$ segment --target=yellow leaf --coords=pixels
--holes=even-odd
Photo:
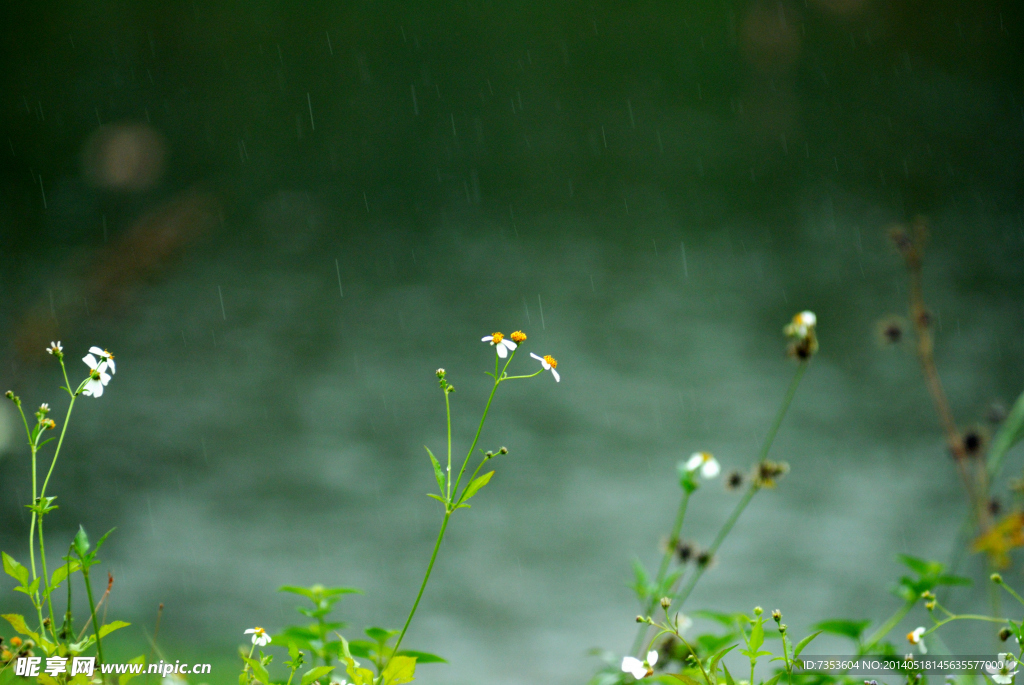
[[[413,681],[414,677],[416,661],[416,657],[400,656],[395,656],[390,661],[382,674],[382,685],[403,685]]]

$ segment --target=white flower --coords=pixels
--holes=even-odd
[[[60,341],[55,342],[51,341],[50,347],[46,348],[47,353],[52,355],[57,353],[61,353],[63,348],[62,347]]]
[[[531,352],[531,357],[539,361],[544,369],[545,370],[550,370],[556,381],[556,382],[560,382],[560,377],[556,369],[558,362],[552,356],[548,355],[541,357]]]
[[[693,472],[699,468],[702,477],[706,479],[711,479],[719,475],[721,468],[719,464],[712,454],[705,452],[694,452],[685,464],[686,471]]]
[[[917,646],[922,654],[927,654],[927,649],[923,641],[923,636],[926,631],[925,627],[918,627],[907,634],[907,640],[912,644]]]
[[[272,637],[261,627],[255,627],[244,631],[244,634],[252,634],[252,644],[260,646],[264,646],[270,643]]]
[[[94,346],[90,348],[89,352],[97,356],[101,360],[106,362],[108,366],[111,375],[115,374],[116,372],[114,357],[109,351]]]
[[[792,322],[785,327],[784,332],[787,336],[799,338],[806,338],[816,325],[816,315],[808,309],[793,316]]]
[[[82,360],[90,369],[90,378],[82,392],[86,396],[100,397],[103,394],[104,388],[109,382],[111,377],[106,371],[108,365],[106,361],[98,361],[92,354],[88,354]]]
[[[1017,672],[1017,660],[1011,653],[1000,653],[997,660],[1004,665],[1000,668],[995,665],[986,666],[986,671],[989,673],[992,680],[999,685],[1009,685],[1013,682],[1013,678]]]
[[[639,680],[649,675],[653,674],[653,666],[657,663],[658,657],[657,651],[653,650],[648,652],[645,662],[631,656],[624,657],[620,668],[624,672],[629,673]]]
[[[343,678],[341,678],[335,675],[332,675],[330,681],[330,685],[347,685],[347,681]]]
[[[482,337],[482,341],[487,342],[496,347],[496,351],[499,357],[503,359],[507,357],[508,352],[513,351],[517,348],[517,344],[511,340],[506,338],[501,332],[496,332],[491,335]]]

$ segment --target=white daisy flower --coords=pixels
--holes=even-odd
[[[912,644],[918,646],[919,650],[922,654],[927,654],[927,649],[922,637],[926,631],[925,627],[922,626],[915,629],[907,634],[907,640]]]
[[[1017,671],[1018,662],[1012,654],[1008,653],[1000,653],[998,656],[998,662],[1002,664],[1001,668],[994,665],[986,666],[986,670],[989,674],[992,680],[999,685],[1010,685]]]
[[[712,479],[719,475],[721,469],[720,465],[710,452],[694,452],[686,462],[685,467],[688,472],[693,472],[699,469],[702,477],[706,479]]]
[[[109,351],[94,346],[90,348],[89,352],[97,356],[101,360],[106,362],[108,366],[111,375],[115,374],[116,372],[114,357]]]
[[[627,656],[622,659],[621,670],[632,675],[638,680],[653,674],[653,666],[657,663],[658,657],[658,651],[652,650],[648,652],[645,662],[631,656]]]
[[[499,357],[503,359],[507,357],[508,352],[513,351],[517,348],[517,344],[510,339],[506,339],[503,333],[496,332],[491,335],[482,337],[482,341],[487,342],[496,347],[496,351]]]
[[[252,634],[252,644],[260,646],[264,646],[270,643],[272,637],[261,627],[255,627],[244,631],[244,634]]]
[[[531,352],[531,357],[539,361],[544,369],[545,370],[550,370],[556,381],[556,382],[560,382],[560,377],[556,369],[558,362],[552,356],[548,355],[541,357]]]
[[[98,361],[92,354],[88,354],[82,360],[90,369],[90,378],[82,392],[86,396],[100,397],[103,393],[104,387],[109,383],[111,376],[106,373],[107,365],[107,361]]]
[[[61,353],[63,348],[62,347],[60,341],[55,342],[51,341],[50,347],[46,348],[47,353],[52,355],[54,354]]]
[[[785,327],[784,331],[787,336],[802,338],[806,338],[811,330],[816,326],[816,315],[808,309],[793,316],[792,322]]]

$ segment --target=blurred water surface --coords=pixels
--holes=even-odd
[[[676,505],[675,463],[696,450],[712,451],[727,469],[751,464],[793,372],[780,330],[796,310],[818,312],[821,345],[772,452],[793,467],[778,489],[758,494],[689,605],[732,611],[780,607],[796,632],[828,616],[881,619],[896,607],[886,588],[898,575],[897,552],[947,559],[963,514],[962,495],[910,348],[879,346],[875,323],[906,308],[906,279],[885,230],[921,211],[933,229],[924,285],[936,319],[938,365],[960,422],[984,421],[992,401],[1011,402],[1021,389],[1022,306],[1020,9],[992,2],[971,11],[942,2],[922,21],[920,3],[782,3],[677,8],[474,3],[406,8],[353,4],[161,5],[68,10],[46,18],[24,7],[20,31],[6,28],[3,121],[12,153],[2,169],[0,315],[8,359],[0,378],[30,405],[49,400],[61,418],[57,373],[39,344],[60,336],[72,363],[93,343],[115,351],[119,371],[101,400],[82,399],[51,489],[60,498],[49,539],[66,540],[81,521],[94,535],[116,525],[105,556],[116,578],[111,610],[151,626],[158,602],[166,605],[161,634],[184,655],[230,652],[251,624],[275,630],[294,619],[278,585],[321,582],[364,589],[339,605],[350,626],[402,625],[441,520],[424,445],[441,454],[445,411],[433,370],[444,366],[452,383],[456,455],[467,448],[486,396],[493,353],[480,336],[521,328],[530,336],[513,369],[533,371],[527,350],[557,357],[563,382],[544,376],[501,386],[480,447],[509,446],[489,487],[454,520],[407,645],[448,656],[452,665],[423,667],[423,682],[579,682],[597,665],[588,648],[626,649],[637,610],[627,587],[631,556],[653,565]],[[5,406],[0,414],[0,545],[23,557],[29,470]],[[736,498],[715,482],[694,497],[684,535],[708,544]],[[964,629],[961,653],[990,647],[988,633]],[[982,606],[978,588],[953,595],[957,607]]]

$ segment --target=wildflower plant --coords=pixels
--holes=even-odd
[[[27,596],[36,616],[28,618],[20,614],[6,614],[2,616],[18,634],[9,641],[16,651],[4,647],[0,652],[0,674],[7,670],[14,658],[42,654],[55,672],[66,673],[65,661],[94,650],[99,665],[104,663],[102,638],[130,624],[122,621],[99,622],[97,611],[108,598],[113,584],[113,578],[109,573],[106,592],[96,602],[90,578],[90,569],[99,563],[98,554],[110,530],[92,546],[84,528],[80,526],[60,564],[50,573],[52,558],[47,556],[44,528],[45,517],[57,508],[56,496],[48,495],[48,487],[59,459],[73,410],[79,396],[100,398],[115,372],[114,356],[104,348],[92,347],[82,360],[88,368],[87,376],[75,386],[70,382],[62,344],[58,340],[45,349],[60,365],[65,385],[61,387],[70,397],[58,437],[46,437],[48,432],[57,430],[57,422],[50,418],[50,403],[42,403],[29,422],[20,397],[10,390],[4,394],[16,407],[24,426],[31,467],[31,498],[27,507],[31,512],[28,536],[29,563],[27,567],[6,552],[2,553],[3,571],[19,583],[13,590]],[[90,609],[90,616],[76,634],[72,606],[72,580],[75,573],[81,574]],[[45,477],[40,480],[39,462],[48,444],[56,442]],[[54,607],[62,598],[57,591],[66,584],[66,605],[59,624]],[[70,681],[81,683],[88,682],[86,674],[76,674]]]

